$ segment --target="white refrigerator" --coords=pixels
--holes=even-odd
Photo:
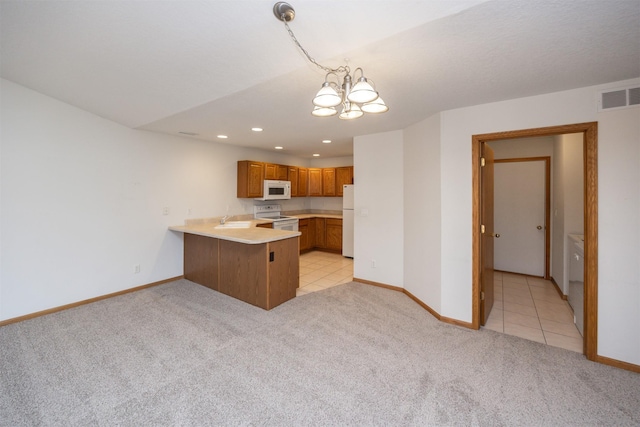
[[[354,254],[354,185],[343,185],[343,225],[342,248],[342,256],[353,258]]]

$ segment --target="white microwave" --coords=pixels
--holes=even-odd
[[[291,181],[269,180],[264,180],[263,185],[263,197],[254,199],[257,200],[283,200],[291,198]]]

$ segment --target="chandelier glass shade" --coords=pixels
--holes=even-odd
[[[311,114],[317,117],[328,117],[336,115],[339,111],[335,108],[342,105],[342,109],[339,118],[345,120],[351,120],[361,117],[366,113],[371,114],[384,113],[390,109],[379,96],[372,81],[368,80],[364,75],[362,68],[356,68],[353,76],[359,75],[354,85],[348,64],[337,68],[330,68],[317,63],[299,43],[289,26],[288,22],[293,20],[295,16],[295,10],[286,2],[277,2],[274,6],[273,11],[276,18],[283,22],[291,38],[308,60],[319,68],[327,72],[324,82],[312,101],[314,107]],[[337,82],[331,80],[332,75]]]
[[[337,111],[335,107],[323,107],[315,106],[311,114],[317,117],[325,117],[332,116],[337,114]]]
[[[370,102],[363,104],[361,108],[364,112],[372,114],[379,113],[383,113],[388,111],[388,107],[380,97],[379,97],[374,100]]]
[[[321,88],[316,95],[312,101],[315,106],[320,107],[334,107],[340,105],[342,102],[342,98],[339,93],[338,93],[340,89],[335,87],[335,83],[329,82],[325,80]]]
[[[349,102],[351,101],[346,101],[344,104],[343,109],[339,116],[340,119],[345,120],[351,120],[361,117],[365,114],[357,104]]]

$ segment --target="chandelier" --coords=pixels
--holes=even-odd
[[[365,77],[362,68],[356,68],[352,79],[350,67],[347,64],[334,69],[317,63],[301,45],[287,23],[295,18],[295,12],[292,6],[285,2],[276,2],[273,8],[274,15],[283,23],[292,40],[310,62],[326,72],[325,80],[320,89],[312,101],[314,106],[311,114],[317,117],[326,117],[338,114],[337,106],[342,106],[339,118],[345,120],[355,119],[361,117],[366,113],[384,113],[389,109],[375,89],[374,83]]]

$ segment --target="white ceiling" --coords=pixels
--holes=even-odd
[[[391,110],[383,115],[369,115],[352,122],[310,116],[311,99],[325,78],[323,72],[307,62],[290,39],[282,23],[272,15],[273,0],[98,1],[0,1],[1,71],[2,77],[124,125],[163,133],[193,132],[201,139],[218,141],[217,134],[229,135],[225,143],[271,150],[277,145],[285,146],[285,153],[305,158],[316,152],[326,157],[351,155],[353,136],[401,129],[443,110],[640,77],[640,0],[424,0],[420,1],[290,0],[297,13],[290,25],[305,49],[322,64],[337,68],[347,57],[351,68],[362,67]],[[255,125],[264,128],[264,133],[250,132]],[[322,144],[321,139],[332,139],[332,144]]]

